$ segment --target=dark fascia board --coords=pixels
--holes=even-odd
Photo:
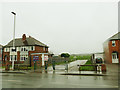
[[[19,46],[15,46],[16,47],[27,46],[42,46],[40,45],[23,45]],[[4,47],[2,48],[12,47],[14,46],[2,46]],[[50,48],[48,46],[43,46],[41,47],[45,47]]]
[[[120,40],[120,39],[111,39],[108,41],[119,40]]]

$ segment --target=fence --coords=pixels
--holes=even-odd
[[[52,57],[48,59],[48,64],[52,64],[53,60],[55,63],[61,63],[62,62],[69,61],[71,59],[69,58],[57,57]]]

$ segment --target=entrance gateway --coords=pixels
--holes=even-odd
[[[112,55],[112,63],[119,63],[118,54],[117,52],[113,52]]]

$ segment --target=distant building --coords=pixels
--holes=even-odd
[[[2,45],[0,45],[0,67],[2,64]]]
[[[114,35],[105,41],[103,45],[104,49],[104,59],[106,62],[107,63],[120,63],[120,32],[118,32],[118,33]]]
[[[47,62],[48,58],[48,46],[39,41],[32,37],[31,36],[27,37],[25,36],[27,35],[23,34],[22,38],[16,38],[15,41],[15,50],[13,50],[13,40],[9,42],[6,46],[3,47],[3,66],[5,65],[7,61],[10,62],[11,65],[12,63],[13,58],[15,60],[15,64],[27,64],[31,66],[35,66],[34,65],[35,62],[37,66],[44,66],[44,61],[46,60]]]

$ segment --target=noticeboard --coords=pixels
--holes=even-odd
[[[48,56],[44,56],[44,61],[48,61]]]
[[[33,61],[38,61],[39,60],[39,56],[33,56]]]

